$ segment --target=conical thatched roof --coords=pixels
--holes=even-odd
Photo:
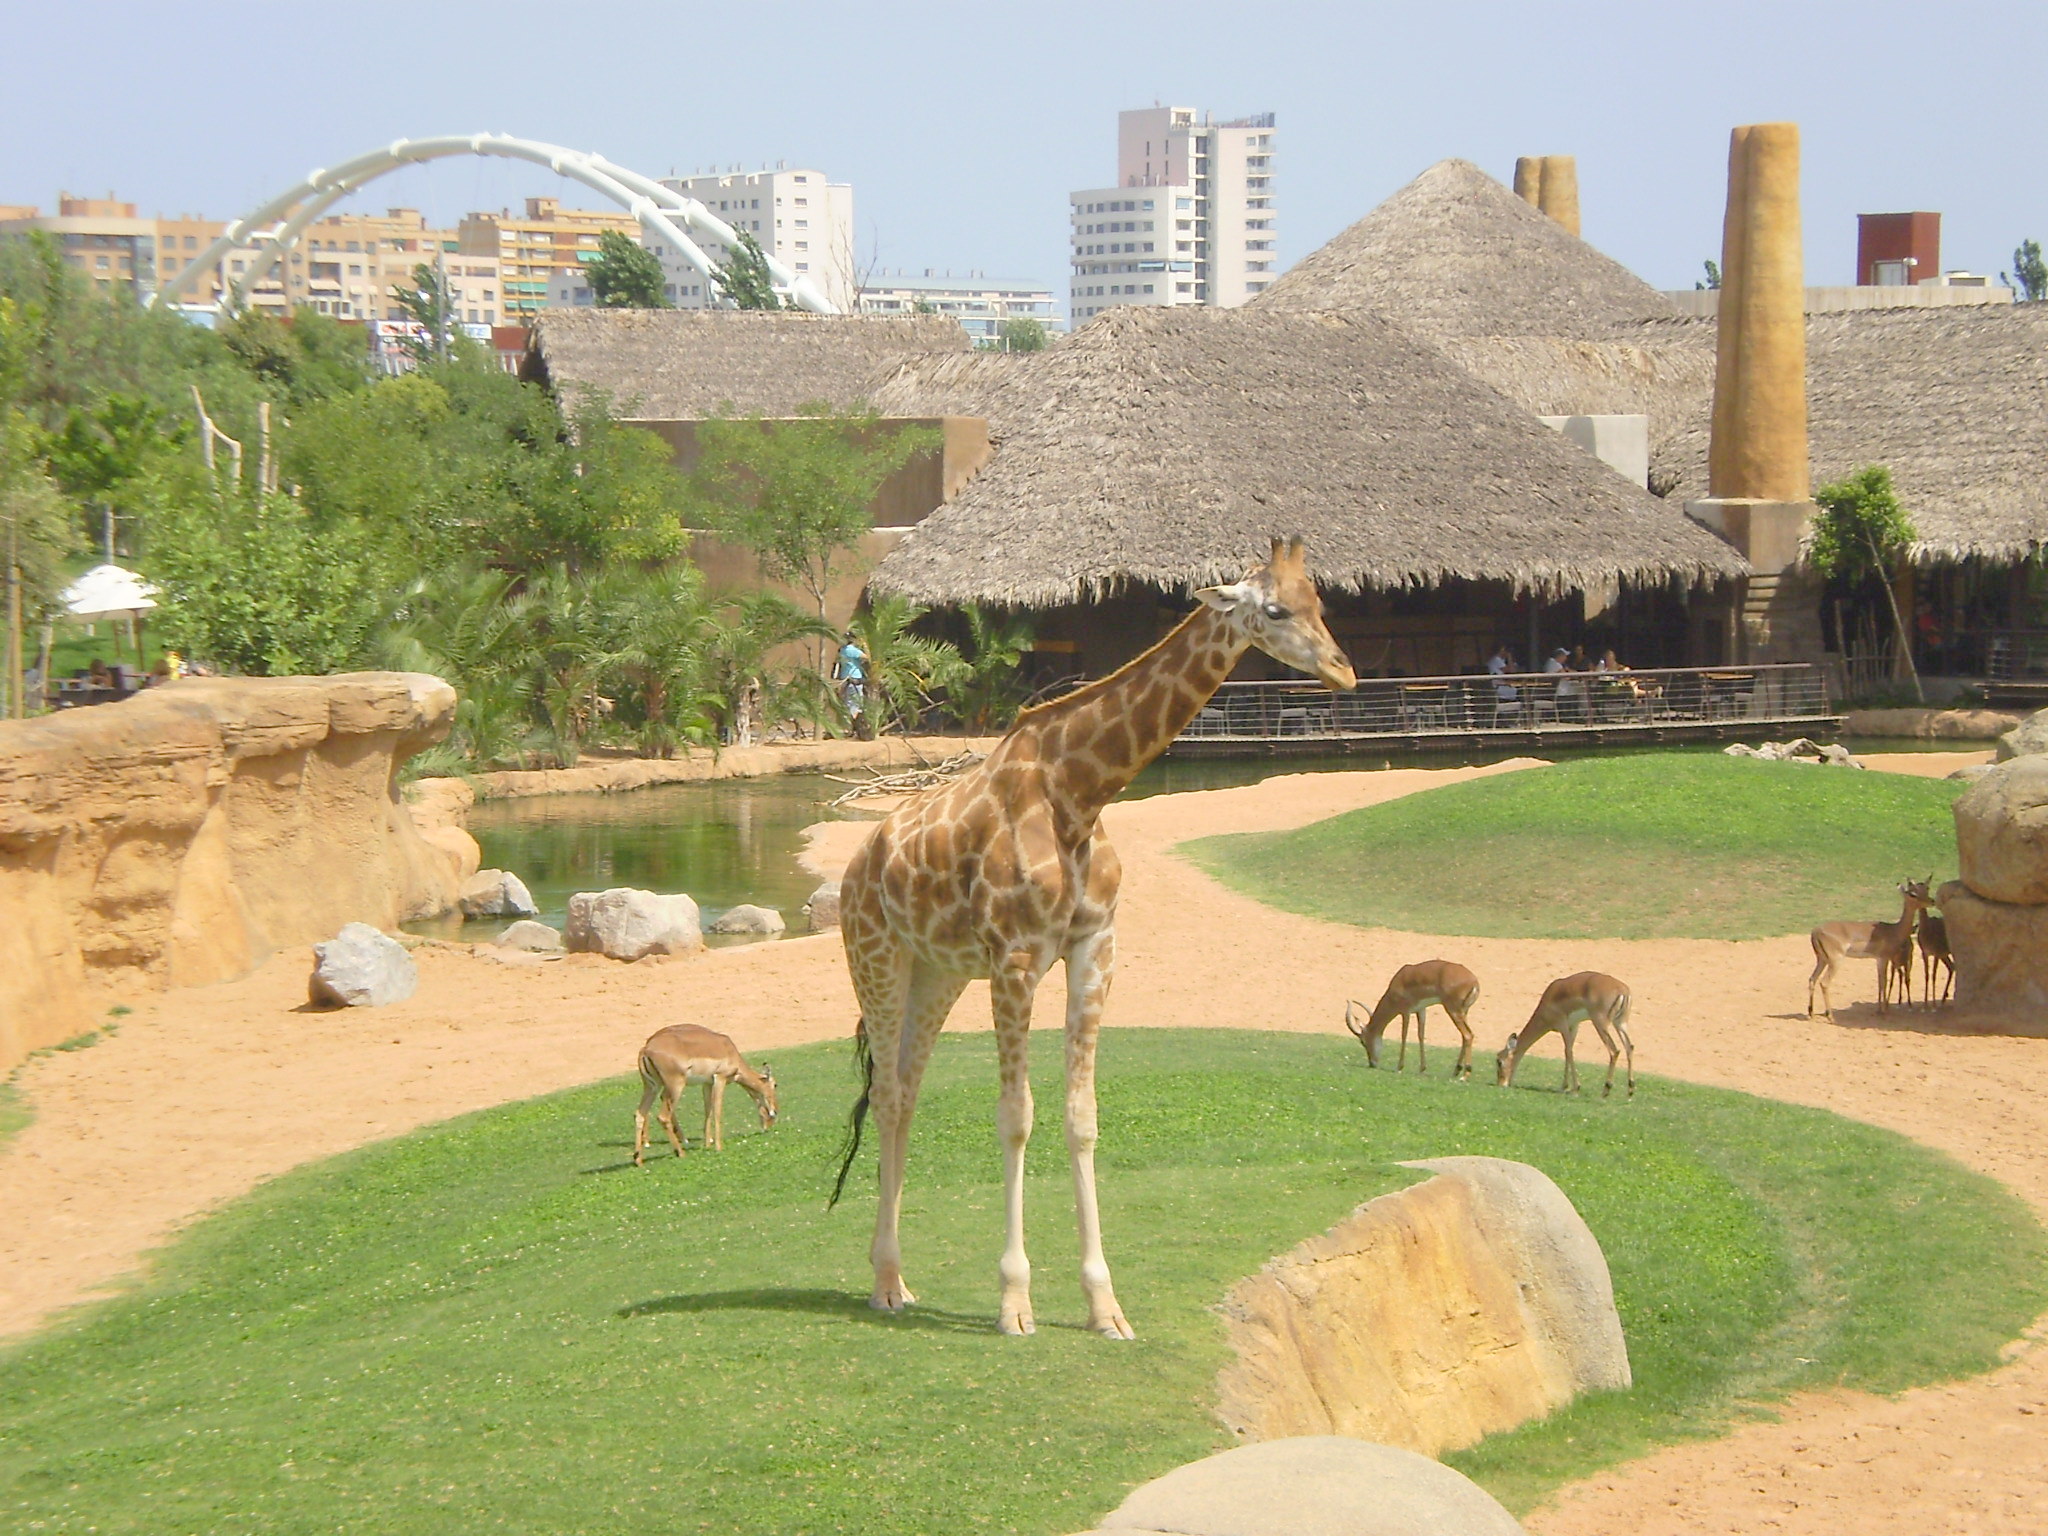
[[[1240,310],[1119,308],[1104,314],[1060,346],[1038,354],[934,359],[906,367],[873,397],[886,414],[985,414],[997,445],[992,461],[952,502],[928,515],[875,570],[874,584],[925,601],[1049,605],[1095,597],[1131,583],[1174,589],[1236,578],[1272,534],[1304,534],[1320,581],[1337,588],[1388,587],[1469,576],[1558,591],[1627,580],[1700,579],[1736,575],[1746,568],[1730,548],[1466,375],[1431,349],[1371,314],[1290,314],[1249,307]]]
[[[1668,300],[1618,263],[1596,250],[1467,161],[1440,161],[1276,280],[1251,307],[1299,311],[1369,309],[1430,337],[1527,335],[1600,338],[1618,326],[1678,316]]]
[[[566,400],[591,389],[607,392],[626,415],[641,420],[691,420],[718,414],[787,416],[818,400],[842,409],[866,397],[876,381],[910,358],[968,350],[969,341],[957,322],[944,316],[821,316],[797,311],[544,309],[537,318],[528,357],[528,374],[538,371]]]
[[[1918,531],[1922,556],[1951,559],[1973,555],[2003,560],[2022,559],[2048,545],[2048,348],[2048,303],[1860,311],[1811,315],[1807,321],[1810,452],[1815,486],[1836,481],[1872,464],[1886,466]],[[1673,459],[1675,496],[1705,496],[1712,387],[1700,397]]]

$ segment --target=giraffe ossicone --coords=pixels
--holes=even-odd
[[[1119,865],[1097,822],[1101,811],[1194,717],[1251,647],[1343,691],[1356,687],[1354,671],[1326,628],[1302,539],[1274,540],[1270,559],[1237,582],[1201,589],[1196,609],[1162,641],[1115,673],[1025,712],[981,765],[905,804],[879,824],[851,861],[841,883],[840,927],[861,1012],[867,1079],[840,1178],[843,1189],[866,1110],[877,1120],[880,1193],[871,1257],[875,1275],[871,1306],[893,1313],[915,1301],[903,1278],[898,1227],[911,1124],[922,1076],[948,1014],[970,980],[989,979],[1001,1084],[997,1121],[1004,1162],[1006,1242],[999,1266],[1001,1329],[1014,1335],[1034,1332],[1023,1224],[1024,1155],[1034,1119],[1026,1055],[1032,1004],[1039,982],[1056,961],[1066,965],[1065,1130],[1074,1181],[1082,1282],[1091,1328],[1114,1339],[1135,1336],[1116,1299],[1103,1251],[1094,1172],[1096,1043],[1114,966]]]

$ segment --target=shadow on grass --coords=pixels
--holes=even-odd
[[[876,1326],[950,1332],[995,1333],[994,1318],[984,1314],[965,1314],[919,1305],[893,1315],[872,1309],[864,1295],[836,1290],[795,1288],[755,1288],[748,1289],[669,1295],[627,1305],[614,1314],[623,1321],[646,1316],[734,1311],[761,1311],[806,1313]]]

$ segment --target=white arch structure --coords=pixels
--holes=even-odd
[[[408,165],[465,154],[525,160],[571,178],[615,201],[635,216],[646,236],[669,245],[710,282],[716,279],[717,268],[688,232],[699,233],[731,248],[739,245],[739,234],[696,200],[594,154],[499,134],[400,139],[382,148],[310,174],[304,180],[231,225],[206,250],[161,284],[152,302],[172,302],[199,275],[216,267],[232,249],[260,241],[257,261],[233,283],[224,306],[235,309],[298,240],[306,228],[336,202],[383,175]],[[771,282],[787,301],[814,313],[835,314],[838,308],[805,277],[764,252]]]

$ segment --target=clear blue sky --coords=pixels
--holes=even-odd
[[[808,163],[854,185],[862,259],[873,245],[883,265],[1033,277],[1065,290],[1065,192],[1102,183],[1113,169],[1115,112],[1160,101],[1238,114],[1275,111],[1281,257],[1290,264],[1438,158],[1461,155],[1507,181],[1518,153],[1576,154],[1586,237],[1659,286],[1689,286],[1718,247],[1728,128],[1782,117],[1802,124],[1808,281],[1850,282],[1856,212],[1931,209],[1944,213],[1944,265],[1997,273],[2021,237],[2048,238],[2041,88],[2048,75],[2048,3],[1919,3],[1493,3],[1097,3],[647,3],[643,0],[189,3],[15,0],[0,68],[0,202],[52,203],[59,188],[136,200],[145,210],[235,217],[309,171],[395,137],[492,129],[588,149],[652,174],[729,164]],[[536,168],[466,160],[403,171],[359,194],[355,206],[414,205],[443,220],[545,191],[590,200]]]

